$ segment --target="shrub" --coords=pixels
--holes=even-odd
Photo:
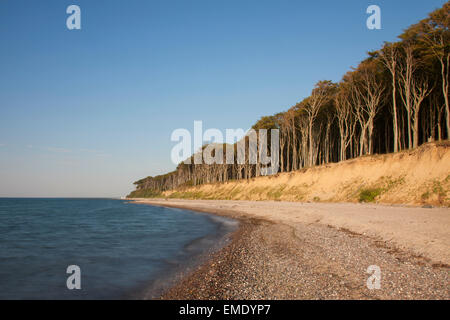
[[[361,202],[374,202],[376,197],[380,195],[382,193],[382,189],[380,188],[376,188],[374,189],[363,189],[360,191],[359,200]]]

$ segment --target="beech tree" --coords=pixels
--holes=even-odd
[[[315,163],[314,159],[315,155],[314,150],[317,144],[317,134],[313,137],[313,128],[315,120],[320,110],[328,101],[331,97],[330,93],[334,85],[331,81],[319,81],[313,90],[311,95],[304,105],[304,109],[306,113],[308,121],[308,141],[309,145],[308,156],[308,165],[312,167]]]
[[[399,151],[398,144],[399,146],[398,130],[397,100],[396,90],[397,86],[396,84],[397,80],[398,58],[399,55],[397,46],[394,44],[386,43],[384,47],[380,51],[380,60],[386,67],[389,71],[391,75],[392,79],[392,102],[393,126],[393,138],[394,152]]]

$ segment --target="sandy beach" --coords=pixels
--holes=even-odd
[[[450,224],[450,208],[427,208],[341,203],[306,203],[259,201],[133,199],[137,202],[152,205],[182,208],[230,217],[241,221],[241,226],[232,236],[232,241],[220,251],[212,254],[209,260],[163,294],[162,299],[450,299],[450,235],[448,231]],[[381,289],[368,289],[366,283],[371,274],[367,273],[367,267],[377,265],[381,271]]]

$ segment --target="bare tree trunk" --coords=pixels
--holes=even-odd
[[[295,127],[295,116],[296,115],[292,114],[291,123],[292,132],[293,140],[293,147],[292,166],[292,170],[294,171],[298,169],[298,161],[297,142],[297,137]]]
[[[399,140],[398,135],[398,127],[397,110],[396,97],[397,65],[398,53],[396,48],[392,45],[388,45],[383,48],[380,56],[382,61],[391,73],[392,79],[392,103],[393,111],[392,109],[393,117],[393,131],[394,137],[393,135],[394,145],[394,152],[398,152],[399,148],[398,147]]]
[[[449,83],[448,79],[449,67],[449,55],[447,52],[446,61],[446,67],[443,65],[445,65],[444,58],[440,59],[441,65],[442,87],[443,94],[445,103],[446,118],[447,138],[448,139],[450,139],[450,113],[449,106],[448,91]]]
[[[411,124],[412,93],[411,91],[413,83],[413,75],[415,68],[415,63],[413,55],[413,49],[411,45],[407,45],[405,49],[405,54],[403,64],[400,64],[400,71],[399,75],[400,77],[399,81],[401,85],[400,95],[402,99],[407,115],[407,128],[408,144],[408,148],[412,149]]]
[[[413,122],[413,147],[416,148],[418,147],[419,137],[419,116],[421,104],[426,97],[428,96],[432,89],[429,88],[429,82],[427,78],[415,79],[413,77],[411,89],[413,98],[412,110]]]

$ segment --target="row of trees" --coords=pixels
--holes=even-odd
[[[338,84],[328,81],[321,81],[316,84],[310,96],[283,112],[270,116],[262,117],[252,128],[257,131],[261,129],[279,129],[279,146],[280,171],[285,172],[327,163],[340,161],[369,154],[395,152],[416,147],[425,142],[450,138],[450,115],[448,95],[449,78],[450,2],[447,2],[443,7],[433,12],[425,19],[405,30],[396,43],[387,43],[378,51],[370,52],[367,59],[360,63],[358,67],[348,72]],[[181,163],[175,171],[161,176],[145,178],[136,182],[137,191],[150,189],[159,192],[181,186],[226,181],[230,179],[248,179],[259,175],[259,164],[249,164],[250,151],[246,137],[246,162],[242,164],[191,164]],[[236,145],[226,147],[234,149],[236,159],[237,150]],[[223,156],[226,160],[225,146]]]

